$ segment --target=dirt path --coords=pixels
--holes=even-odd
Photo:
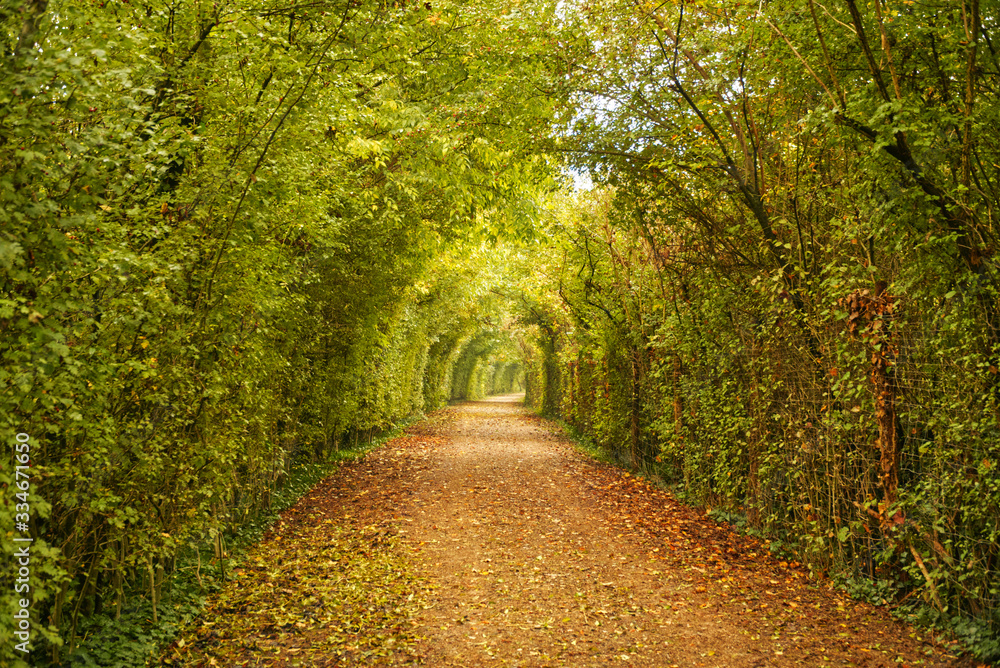
[[[702,614],[676,615],[674,608],[692,608],[693,585],[680,578],[668,583],[656,553],[620,530],[630,528],[601,507],[591,489],[607,481],[593,479],[591,465],[575,453],[556,444],[548,428],[507,402],[497,400],[462,406],[451,428],[450,444],[435,451],[431,466],[417,483],[422,489],[404,511],[415,520],[408,534],[422,547],[427,571],[438,584],[434,607],[420,620],[433,634],[425,645],[429,665],[600,665],[627,661],[635,665],[691,665],[691,658],[710,659],[719,665],[739,665],[749,651],[748,642],[728,620]]]
[[[308,551],[299,559],[295,579],[270,566],[242,569],[243,584],[223,596],[215,611],[256,609],[246,597],[279,581],[292,613],[284,627],[275,622],[277,613],[258,612],[259,620],[234,631],[221,619],[186,636],[193,653],[172,648],[178,663],[220,665],[221,656],[237,665],[382,665],[406,663],[433,666],[774,666],[946,666],[955,659],[884,611],[848,600],[793,565],[774,560],[762,544],[734,533],[625,473],[586,458],[508,396],[453,407],[327,479],[287,515],[248,563],[265,563],[271,545],[331,545],[343,539],[339,525],[364,538],[365,555],[382,564],[381,574],[350,576],[349,557],[323,558],[338,568],[315,569]],[[295,627],[296,602],[306,596],[319,601],[306,621]],[[359,598],[354,603],[334,593],[350,584]],[[359,610],[368,610],[363,621],[347,622]]]

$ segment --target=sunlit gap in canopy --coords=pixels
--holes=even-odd
[[[572,189],[575,191],[590,191],[595,187],[589,171],[570,168],[566,170],[566,174],[572,179]]]
[[[613,112],[619,108],[620,104],[617,100],[599,95],[585,95],[576,101],[577,112],[562,127],[555,130],[556,138],[571,140],[577,135],[583,132],[588,125],[600,124],[611,120]],[[572,157],[573,149],[569,149],[570,160],[563,170],[564,175],[571,180],[573,191],[588,191],[594,189],[594,184],[591,172],[587,167]],[[572,145],[571,141],[566,145]],[[578,147],[577,152],[582,151]]]

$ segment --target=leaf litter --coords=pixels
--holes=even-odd
[[[548,423],[506,397],[445,408],[361,460],[345,464],[286,512],[249,556],[200,620],[162,654],[164,665],[275,666],[425,665],[430,666],[860,666],[948,666],[956,662],[949,646],[892,618],[888,610],[853,601],[797,564],[772,557],[766,544],[731,530],[643,480],[582,455]]]

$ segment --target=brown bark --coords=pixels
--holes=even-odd
[[[678,439],[683,432],[683,403],[680,388],[680,381],[682,374],[682,367],[680,357],[675,352],[673,362],[673,393],[674,433],[675,439]]]
[[[898,422],[895,401],[896,396],[895,367],[882,351],[876,350],[872,357],[873,366],[872,377],[876,395],[876,414],[879,431],[878,441],[880,452],[881,482],[884,493],[885,504],[893,504],[898,497],[900,448],[899,447],[900,435],[897,428]],[[888,346],[888,341],[882,341],[883,347]]]
[[[641,451],[641,439],[640,418],[641,404],[640,400],[641,390],[641,377],[637,358],[639,351],[633,349],[631,364],[632,380],[630,410],[630,438],[633,462],[635,464],[645,461],[646,453]]]
[[[871,375],[876,401],[876,418],[879,432],[877,444],[880,454],[880,481],[883,491],[883,501],[886,508],[898,499],[900,447],[901,435],[895,401],[897,392],[895,364],[896,349],[894,337],[890,324],[895,308],[895,298],[886,292],[886,283],[880,280],[876,285],[874,294],[868,290],[855,291],[839,302],[849,311],[848,327],[851,334],[860,336],[871,347]]]

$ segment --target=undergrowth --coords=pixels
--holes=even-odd
[[[898,582],[885,577],[871,577],[847,570],[831,572],[828,576],[835,586],[853,599],[877,606],[888,606],[892,614],[902,621],[925,628],[959,645],[961,649],[977,659],[993,665],[1000,661],[1000,638],[992,631],[990,619],[977,619],[937,609],[921,598],[908,599],[906,589]],[[651,484],[670,492],[679,500],[690,505],[700,505],[686,493],[682,485],[668,485],[654,470],[647,467],[628,466],[617,460],[585,433],[564,420],[548,418],[557,425],[576,450],[595,460],[643,477]],[[755,528],[744,514],[721,508],[709,508],[707,514],[718,523],[727,525],[742,534],[754,537],[763,541],[773,556],[788,561],[803,560],[801,541],[794,535],[781,535]],[[993,624],[1000,620],[1000,611],[991,611],[992,616],[999,618]]]
[[[371,440],[330,453],[326,461],[317,463],[305,462],[293,467],[281,486],[274,492],[269,510],[249,518],[225,537],[225,559],[217,560],[210,545],[192,545],[178,552],[174,572],[165,577],[154,623],[153,607],[148,591],[132,591],[118,615],[112,610],[81,619],[79,640],[62,665],[78,667],[144,665],[155,664],[158,653],[201,613],[209,596],[222,590],[229,578],[229,572],[241,563],[248,549],[257,543],[282,512],[292,506],[320,481],[335,471],[342,463],[357,460],[396,437],[419,417],[398,424],[393,430]]]
[[[556,424],[569,440],[572,445],[581,453],[593,459],[602,463],[621,468],[621,466],[602,448],[584,433],[576,428],[571,424],[561,419],[556,419],[548,418]]]
[[[1000,660],[1000,639],[992,632],[989,620],[970,618],[945,609],[941,611],[922,598],[911,598],[912,593],[900,581],[879,575],[871,576],[848,569],[841,569],[828,574],[832,584],[853,599],[879,607],[886,606],[896,619],[927,629],[940,636],[942,641],[958,643],[961,650],[980,660],[993,664]],[[718,523],[727,525],[740,533],[762,539],[773,555],[788,560],[803,559],[800,542],[793,536],[777,536],[752,526],[745,515],[717,508],[709,510],[708,515]],[[1000,616],[1000,611],[992,611],[993,616]],[[827,577],[815,573],[813,577]]]

